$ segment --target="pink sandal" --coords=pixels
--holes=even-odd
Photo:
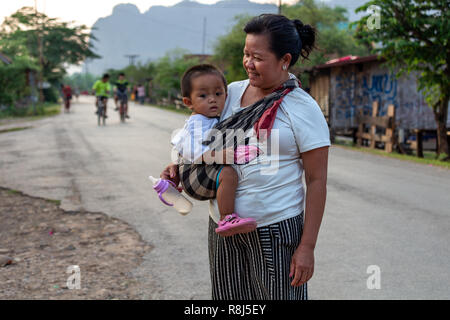
[[[246,233],[251,232],[255,230],[257,225],[255,220],[252,218],[241,218],[235,213],[226,216],[224,220],[219,221],[218,228],[215,229],[216,233],[222,236],[229,236],[240,233]]]

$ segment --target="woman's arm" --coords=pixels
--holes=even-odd
[[[305,218],[302,236],[300,244],[294,254],[291,262],[290,277],[294,276],[291,286],[299,286],[306,282],[312,277],[314,270],[314,251],[325,207],[326,195],[327,172],[328,156],[328,147],[323,147],[312,150],[308,152],[302,153],[303,165],[305,172],[305,179],[307,187],[306,195]]]

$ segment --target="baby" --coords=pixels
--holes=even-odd
[[[236,159],[235,151],[231,149],[224,149],[223,155],[219,156],[202,143],[207,137],[209,132],[219,120],[218,116],[223,110],[227,94],[227,83],[222,73],[214,66],[207,64],[201,64],[189,68],[182,77],[181,86],[183,102],[192,112],[184,127],[171,141],[179,156],[178,160],[181,183],[184,190],[189,196],[199,200],[204,200],[216,198],[220,214],[220,220],[215,232],[222,236],[229,236],[239,233],[247,233],[256,229],[256,221],[251,218],[240,218],[238,214],[234,212],[235,196],[238,180],[235,170],[229,165],[225,165],[227,158]]]

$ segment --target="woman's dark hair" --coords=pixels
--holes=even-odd
[[[266,34],[269,38],[271,51],[280,59],[286,54],[290,53],[292,57],[290,64],[290,66],[294,65],[300,56],[306,60],[314,47],[316,31],[311,25],[304,25],[299,19],[291,20],[282,15],[272,14],[263,14],[250,20],[243,29],[246,34]]]
[[[225,78],[222,72],[216,67],[210,64],[200,64],[192,67],[187,70],[182,77],[181,82],[181,89],[183,97],[190,97],[192,92],[192,80],[197,77],[202,75],[209,74],[213,74],[218,76],[222,81],[224,85],[225,91],[226,93],[227,89],[227,83]]]

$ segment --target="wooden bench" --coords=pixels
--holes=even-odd
[[[394,105],[388,105],[387,115],[382,117],[378,116],[378,109],[379,105],[377,101],[374,101],[372,107],[372,115],[363,115],[361,109],[357,115],[358,126],[357,139],[357,146],[363,146],[363,140],[367,140],[370,148],[374,149],[377,142],[384,142],[384,150],[389,153],[393,151],[395,123],[395,109]],[[385,134],[377,134],[376,131],[377,127],[385,128]],[[365,127],[369,126],[369,132],[366,132]]]

